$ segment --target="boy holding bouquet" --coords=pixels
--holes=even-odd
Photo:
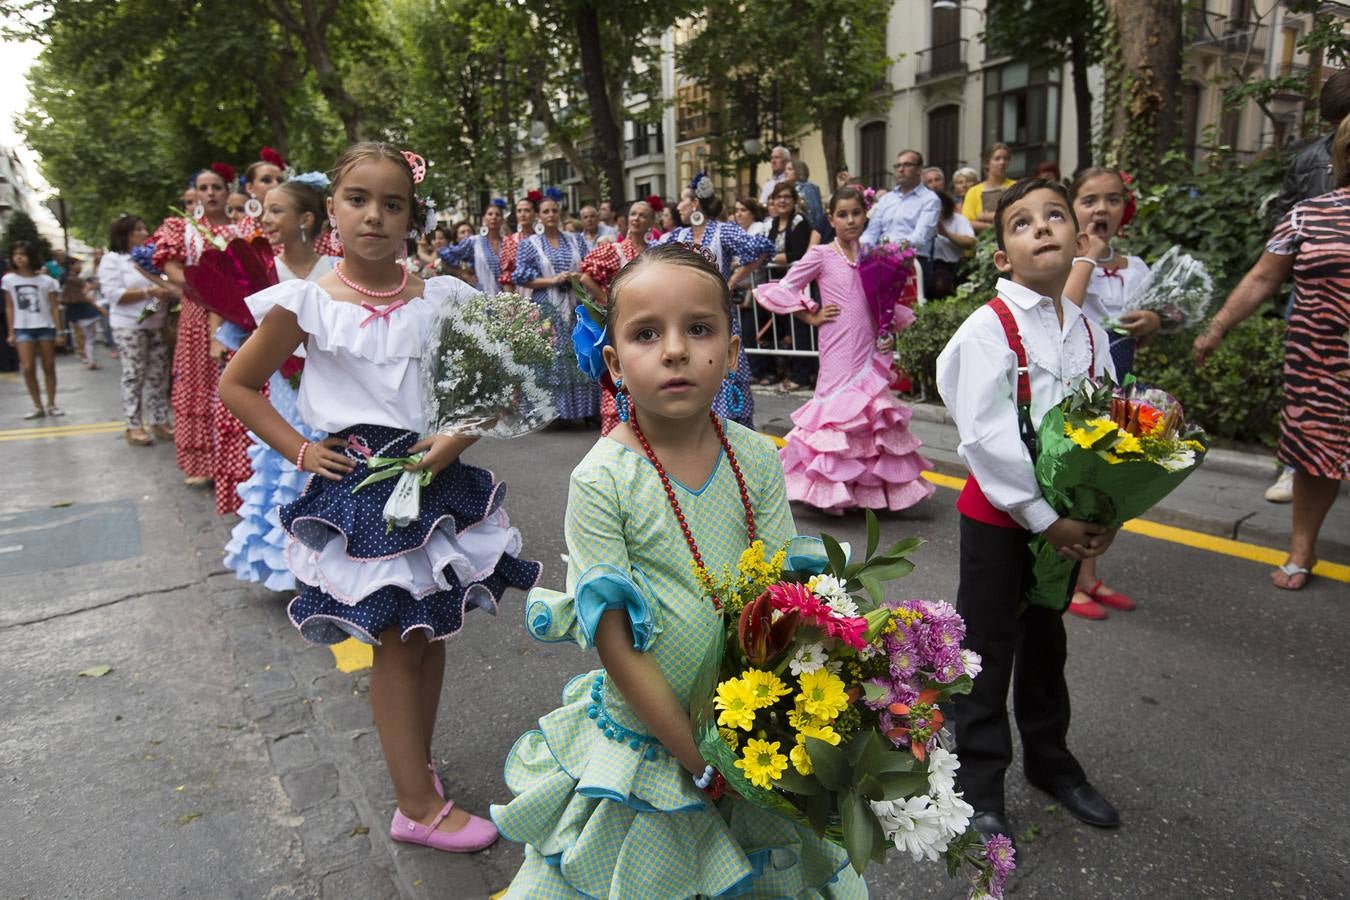
[[[1116,827],[1120,815],[1090,783],[1066,744],[1071,709],[1065,676],[1066,638],[1061,612],[1024,602],[1031,575],[1030,541],[1041,533],[1060,555],[1079,562],[1103,554],[1113,539],[1113,530],[1060,516],[1041,494],[1033,467],[1037,428],[1042,417],[1085,377],[1113,373],[1107,334],[1062,293],[1075,259],[1085,250],[1066,190],[1057,182],[1026,177],[1009,188],[1001,198],[993,219],[998,248],[993,260],[1001,273],[996,297],[963,322],[937,360],[938,389],[959,430],[959,452],[971,475],[959,499],[961,555],[957,608],[967,625],[966,646],[983,657],[983,670],[971,693],[954,701],[953,712],[965,798],[976,810],[971,825],[984,834],[1013,833],[1005,814],[1003,780],[1013,755],[1006,705],[1010,680],[1028,781],[1055,797],[1077,819],[1101,827]]]

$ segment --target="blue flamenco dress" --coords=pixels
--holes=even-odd
[[[299,497],[279,509],[278,519],[286,534],[285,558],[300,591],[288,606],[288,616],[308,642],[336,644],[349,637],[373,644],[391,627],[404,640],[418,630],[431,640],[445,639],[460,630],[466,610],[477,607],[494,613],[507,588],[529,589],[539,580],[540,564],[517,557],[522,541],[503,509],[507,488],[486,469],[452,462],[421,490],[419,517],[403,527],[389,525],[382,512],[399,479],[390,478],[358,488],[371,472],[372,457],[405,457],[425,428],[420,389],[420,356],[441,304],[462,301],[473,290],[454,277],[429,278],[422,297],[378,308],[337,301],[312,282],[289,281],[248,297],[249,306],[258,321],[277,307],[287,310],[306,334],[306,365],[297,400],[300,418],[311,427],[340,439],[355,468],[339,480],[310,476]]]
[[[585,898],[864,898],[868,892],[840,847],[819,838],[810,829],[731,796],[712,803],[681,766],[650,734],[602,668],[572,678],[563,691],[562,706],[546,715],[514,744],[505,763],[505,780],[515,799],[490,811],[502,836],[525,844],[525,861],[504,896],[534,900],[581,900]],[[698,672],[722,624],[694,576],[690,554],[659,479],[646,457],[602,437],[572,473],[566,522],[569,563],[566,594],[537,588],[526,597],[526,627],[537,640],[593,646],[599,618],[609,609],[622,609],[631,623],[634,648],[652,656],[676,695],[688,706]],[[709,568],[734,567],[749,540],[735,476],[723,455],[705,485],[693,490],[671,479],[687,521]],[[794,531],[775,449],[761,435],[727,422],[726,435],[744,473],[760,536],[767,545],[784,544]]]
[[[223,563],[242,581],[260,583],[272,591],[292,592],[297,584],[286,563],[286,532],[280,521],[278,508],[298,499],[308,477],[254,434],[250,434],[252,442],[247,452],[253,475],[236,488],[242,502],[237,512],[241,520],[233,527]],[[299,413],[298,388],[278,372],[269,378],[267,394],[273,406],[291,426],[309,440],[318,440],[324,435],[305,424]],[[215,337],[232,350],[238,350],[245,336],[242,328],[227,322],[219,328]],[[314,281],[332,269],[335,257],[321,256],[304,280]],[[278,276],[282,282],[296,279],[280,258],[275,263]]]
[[[583,374],[576,365],[574,355],[569,352],[571,335],[576,322],[576,301],[570,281],[561,285],[532,290],[532,299],[547,306],[555,339],[563,348],[563,352],[556,353],[552,373],[552,384],[558,417],[566,421],[600,416],[600,392],[598,384]],[[565,271],[579,272],[587,251],[582,235],[558,231],[556,247],[544,233],[521,238],[512,277],[515,283],[522,286],[533,280],[551,277]]]
[[[738,260],[743,264],[761,260],[774,252],[774,243],[761,235],[751,235],[734,222],[711,220],[705,224],[698,246],[710,255],[725,279],[729,279]],[[754,403],[751,387],[752,373],[743,342],[739,353],[737,369],[732,379],[740,396],[730,399],[726,391],[720,393],[714,403],[714,411],[720,415],[753,429]],[[694,244],[694,229],[688,226],[681,226],[662,236],[660,243],[678,242]],[[739,316],[732,315],[732,332],[737,335],[741,334]]]

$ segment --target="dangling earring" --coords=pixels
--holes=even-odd
[[[615,378],[615,401],[617,416],[620,421],[626,423],[630,420],[630,396],[624,387],[622,378]]]
[[[488,236],[489,231],[486,225],[480,227],[479,234],[484,237]]]
[[[690,216],[690,222],[693,227],[697,227],[703,225],[706,220],[703,212],[699,209],[695,209]]]
[[[722,386],[722,397],[725,407],[731,418],[735,418],[741,415],[745,406],[745,394],[735,381],[735,376],[733,372],[728,372],[724,378]]]
[[[261,217],[263,210],[262,204],[257,198],[250,195],[244,206],[244,210],[247,215],[252,218],[257,219]]]
[[[536,221],[534,225],[533,230],[536,235],[542,235],[545,231],[545,226],[540,222]]]
[[[204,217],[205,213],[204,205],[198,201],[193,210],[193,218],[200,219]]]
[[[302,224],[300,227],[300,239],[303,243],[308,241],[306,227]]]

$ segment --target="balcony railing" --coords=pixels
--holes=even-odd
[[[651,155],[659,155],[663,153],[663,134],[655,133],[641,136],[625,141],[625,157],[630,160]]]
[[[968,39],[962,39],[936,44],[916,54],[916,84],[931,82],[939,79],[961,75],[968,71],[967,58]]]
[[[1226,54],[1251,54],[1254,61],[1259,58],[1267,47],[1270,29],[1267,24],[1233,20],[1223,13],[1192,8],[1187,17],[1187,36],[1196,49]]]

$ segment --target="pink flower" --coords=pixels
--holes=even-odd
[[[779,582],[769,587],[767,591],[772,600],[774,608],[786,613],[795,612],[812,624],[818,624],[823,620],[828,619],[832,611],[803,584]]]

